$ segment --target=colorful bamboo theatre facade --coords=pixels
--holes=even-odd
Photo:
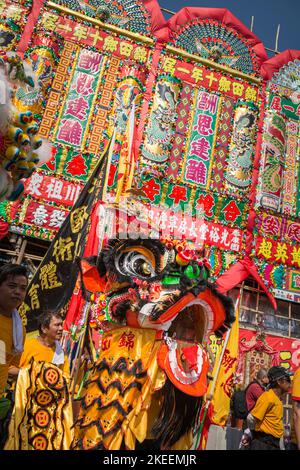
[[[300,363],[300,185],[299,180],[300,50],[288,50],[269,59],[261,41],[226,9],[183,8],[166,22],[156,0],[107,0],[13,1],[3,0],[1,4],[0,47],[3,54],[14,51],[32,67],[37,76],[39,106],[33,112],[39,124],[39,135],[51,143],[51,156],[24,183],[24,191],[16,201],[1,202],[1,262],[12,259],[29,264],[34,271],[50,242],[56,235],[109,144],[109,152],[102,198],[109,203],[116,203],[129,194],[150,208],[152,218],[176,236],[199,241],[211,266],[211,277],[221,292],[230,292],[234,299],[240,291],[238,375],[234,378],[246,384],[261,365],[280,364],[293,371]],[[39,295],[53,292],[58,285],[57,264],[75,259],[75,245],[71,239],[61,237],[55,263],[47,267],[31,287],[24,312],[40,310]],[[210,348],[215,353],[221,341],[211,336]],[[24,101],[36,100],[37,96],[25,96]]]

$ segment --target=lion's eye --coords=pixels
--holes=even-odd
[[[151,265],[150,267],[149,263],[145,262],[141,265],[141,271],[146,275],[151,275]]]
[[[140,253],[132,251],[134,252],[124,253],[119,255],[116,260],[116,267],[121,274],[129,276],[135,276],[146,279],[155,276],[156,274],[155,270],[152,265],[150,261],[144,256]]]

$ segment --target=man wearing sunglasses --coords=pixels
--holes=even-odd
[[[269,385],[269,389],[263,393],[258,399],[255,406],[248,415],[247,420],[248,425],[252,432],[252,439],[249,450],[280,450],[280,439],[283,435],[284,431],[283,422],[283,404],[281,400],[284,395],[290,390],[291,384],[290,374],[282,367],[278,366],[274,366],[268,371]]]

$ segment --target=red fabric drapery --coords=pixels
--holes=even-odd
[[[9,229],[9,224],[6,222],[0,219],[0,240],[4,238],[6,236],[7,236]]]
[[[274,309],[277,310],[277,304],[275,299],[266,286],[261,278],[253,261],[247,255],[244,259],[239,261],[234,265],[227,271],[217,279],[216,284],[219,292],[224,293],[234,288],[248,277],[252,276],[265,292],[269,299]]]
[[[253,350],[263,352],[267,354],[272,356],[272,365],[279,365],[280,361],[279,356],[279,351],[275,350],[270,346],[268,344],[266,341],[263,341],[253,336],[252,340],[248,341],[240,341],[239,347],[239,351],[240,355],[244,355],[246,352],[253,351]]]
[[[151,30],[153,35],[156,35],[156,32],[162,28],[163,28],[165,24],[165,20],[163,14],[157,1],[158,0],[143,0],[143,2],[146,8],[149,12],[151,16]]]
[[[244,377],[244,360],[246,352],[255,351],[262,352],[267,354],[272,357],[272,366],[276,366],[280,364],[280,351],[274,348],[268,344],[268,336],[263,339],[256,332],[244,329],[240,329],[239,334],[240,337],[239,342],[239,350],[237,370],[236,372],[237,376]]]
[[[98,229],[101,222],[99,219],[99,206],[101,203],[99,202],[94,205],[91,215],[91,225],[89,234],[87,242],[83,256],[84,258],[96,255],[98,254],[99,244]],[[75,294],[71,297],[71,301],[69,307],[65,320],[64,325],[65,330],[69,330],[70,326],[77,323],[79,319],[85,304],[81,289],[79,291],[74,293]],[[79,275],[78,282],[80,286],[80,275]]]
[[[41,9],[43,6],[45,2],[45,0],[33,0],[33,4],[32,7],[31,12],[28,17],[27,20],[25,27],[20,39],[17,50],[17,51],[21,57],[24,53],[28,47],[33,34],[33,31],[39,16]]]
[[[272,365],[279,365],[283,366],[288,370],[292,372],[296,370],[300,365],[300,339],[288,338],[280,336],[276,336],[271,334],[264,334],[263,340],[256,331],[240,328],[239,333],[240,340],[239,351],[239,357],[243,360],[243,356],[246,352],[254,350],[260,351],[272,355]]]
[[[296,59],[300,59],[300,50],[291,50],[289,49],[277,55],[263,63],[261,70],[261,74],[264,80],[271,80],[274,74],[274,73],[278,72],[281,68],[289,62]]]

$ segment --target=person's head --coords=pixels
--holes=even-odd
[[[269,381],[268,375],[268,371],[266,369],[262,368],[258,370],[256,377],[257,381],[263,386],[264,386],[268,385]]]
[[[290,374],[282,367],[278,366],[274,366],[269,369],[268,373],[269,383],[269,388],[276,389],[280,394],[281,395],[288,392],[291,386],[291,381]]]
[[[3,313],[12,314],[13,310],[19,307],[24,300],[28,283],[28,277],[26,268],[20,265],[16,264],[6,264],[0,268],[0,309]]]
[[[56,339],[58,342],[61,338],[63,333],[63,320],[59,313],[49,311],[41,315],[38,319],[38,327],[40,336],[45,339],[52,345]]]

